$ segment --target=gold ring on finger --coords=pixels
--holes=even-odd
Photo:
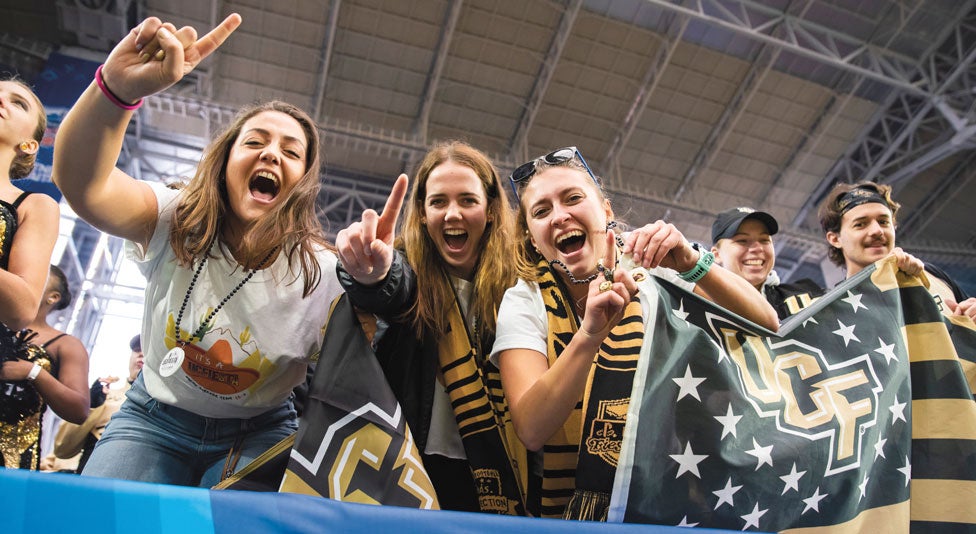
[[[599,286],[599,290],[600,292],[604,292],[609,291],[612,287],[612,282],[608,280],[604,280],[606,281],[601,282]]]

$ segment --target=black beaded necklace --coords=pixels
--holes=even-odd
[[[277,250],[275,246],[268,254],[258,265],[247,274],[245,278],[234,287],[207,316],[189,338],[185,340],[181,340],[181,331],[180,324],[190,296],[195,285],[210,254],[209,250],[204,256],[194,273],[183,300],[175,324],[175,334],[176,340],[181,346],[188,342],[194,338],[201,339],[203,334],[210,322],[225,304],[252,278],[259,268],[265,264]]]
[[[606,271],[606,267],[602,266],[602,259],[596,268],[598,270],[591,275],[583,279],[577,279],[573,274],[565,263],[558,259],[554,259],[549,261],[551,267],[559,266],[568,276],[570,282],[574,284],[587,284],[596,279],[598,276]],[[614,235],[615,241],[619,249],[623,249],[624,244],[623,238],[619,235]],[[607,232],[618,226],[617,221],[610,221],[607,225]],[[620,258],[619,252],[616,257],[615,267],[619,266]]]

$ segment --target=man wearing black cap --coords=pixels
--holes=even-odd
[[[784,319],[810,304],[825,291],[810,279],[803,279],[790,284],[781,284],[774,270],[775,254],[771,236],[778,232],[778,223],[772,215],[746,207],[738,207],[720,213],[712,225],[712,251],[715,255],[715,261],[730,271],[745,279],[765,296],[768,302],[775,308],[780,319]]]
[[[971,298],[945,273],[933,265],[924,263],[895,245],[896,229],[896,218],[900,205],[891,198],[891,186],[870,182],[836,184],[819,207],[819,219],[828,243],[828,257],[837,265],[846,268],[848,278],[859,272],[876,261],[893,254],[897,259],[899,268],[910,274],[920,274],[923,270],[927,273],[930,284],[929,290],[945,315],[966,315],[976,320],[976,298]]]

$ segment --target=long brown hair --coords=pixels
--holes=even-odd
[[[47,125],[47,118],[45,108],[30,86],[18,78],[11,77],[1,81],[7,81],[17,84],[26,89],[33,99],[37,107],[37,116],[38,122],[32,134],[32,138],[40,144],[43,140]],[[14,158],[8,171],[10,179],[18,179],[26,177],[32,172],[36,162],[37,152],[32,154],[20,153]]]
[[[258,114],[267,111],[281,112],[295,119],[301,127],[307,140],[305,173],[286,198],[266,216],[259,219],[248,227],[237,251],[239,261],[245,265],[255,265],[277,245],[286,254],[290,271],[304,278],[303,295],[308,296],[321,280],[321,268],[315,258],[315,248],[333,249],[327,240],[315,212],[315,204],[320,188],[320,145],[318,131],[314,122],[305,112],[290,104],[279,101],[272,101],[241,110],[230,126],[213,140],[205,151],[194,177],[185,188],[180,203],[174,212],[170,243],[181,266],[190,266],[194,259],[208,253],[215,240],[224,240],[221,233],[223,221],[230,208],[226,185],[226,171],[229,155],[246,121]],[[295,262],[300,262],[300,269],[297,273],[294,268]]]
[[[475,270],[473,304],[483,334],[494,336],[497,311],[505,291],[515,283],[515,270],[509,258],[513,239],[513,214],[497,171],[487,156],[464,142],[452,141],[436,144],[427,154],[417,170],[407,202],[398,245],[405,250],[408,263],[416,271],[418,292],[415,302],[406,315],[413,325],[419,338],[426,329],[442,336],[448,332],[450,308],[442,304],[454,299],[453,290],[442,259],[423,222],[425,211],[426,185],[432,171],[441,164],[451,162],[471,168],[481,181],[487,200],[487,212],[488,222],[480,244],[481,251]]]

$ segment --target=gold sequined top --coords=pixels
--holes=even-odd
[[[0,199],[0,268],[7,270],[8,265],[10,249],[12,245],[13,237],[18,225],[17,208],[22,202],[32,192],[24,192],[11,204]]]

